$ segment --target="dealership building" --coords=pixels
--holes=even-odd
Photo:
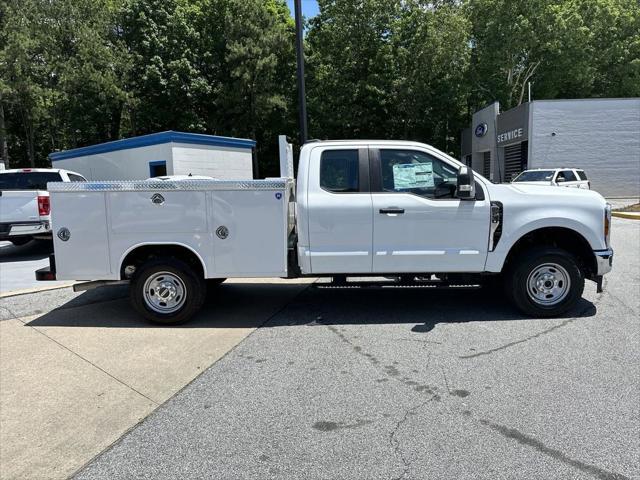
[[[495,102],[473,114],[471,127],[462,131],[461,146],[462,159],[465,163],[495,183],[510,181],[523,170],[537,168],[580,168],[586,171],[593,189],[608,197],[640,197],[640,98],[612,99],[538,100],[522,104],[510,110],[500,112],[499,103]]]

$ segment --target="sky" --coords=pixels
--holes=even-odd
[[[308,19],[318,14],[318,8],[316,0],[302,0],[302,7],[303,15]],[[287,3],[291,12],[291,15],[294,16],[294,0],[287,0]]]

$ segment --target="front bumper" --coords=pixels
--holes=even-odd
[[[612,265],[614,253],[613,249],[610,248],[605,250],[600,250],[594,251],[595,258],[596,262],[596,276],[600,276],[604,275],[608,273],[612,270]]]
[[[0,223],[0,240],[8,240],[20,237],[40,236],[51,235],[51,230],[49,221],[35,221],[32,222]]]

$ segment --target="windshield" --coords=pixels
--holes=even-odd
[[[47,190],[47,182],[58,182],[62,180],[60,174],[55,172],[14,172],[10,173],[0,173],[0,190]]]
[[[522,172],[519,176],[514,179],[513,182],[523,182],[546,181],[551,181],[553,176],[554,172],[553,170],[534,170],[530,171],[526,171]]]

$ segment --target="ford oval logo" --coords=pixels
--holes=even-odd
[[[478,125],[477,125],[475,129],[474,133],[476,137],[482,137],[486,135],[488,128],[487,124],[486,123],[482,123]]]

